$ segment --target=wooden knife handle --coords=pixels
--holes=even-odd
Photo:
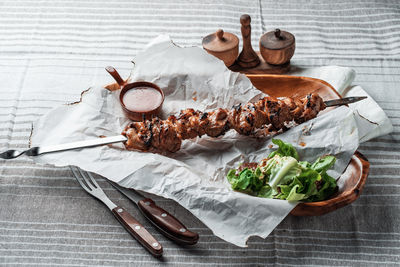
[[[130,234],[136,239],[153,255],[157,257],[162,256],[163,250],[161,245],[145,228],[122,207],[115,207],[112,211],[115,216]]]
[[[189,231],[181,222],[169,213],[160,207],[156,205],[154,201],[149,198],[138,201],[138,206],[144,215],[168,237],[173,240],[179,243],[187,245],[193,245],[197,243],[199,236],[197,233]]]

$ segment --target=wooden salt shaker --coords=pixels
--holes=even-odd
[[[260,39],[260,43],[259,43],[261,55],[268,64],[275,65],[282,65],[289,64],[290,60],[294,54],[295,48],[295,37],[291,33],[284,31],[279,30],[281,29],[276,29],[275,31],[271,31],[264,34]]]
[[[238,65],[243,68],[251,68],[255,67],[260,64],[260,60],[257,54],[253,49],[251,43],[251,17],[247,14],[245,14],[240,17],[241,29],[243,41],[243,47],[237,61]]]
[[[215,56],[223,61],[227,67],[231,66],[235,61],[238,55],[238,50],[239,40],[237,36],[231,33],[225,32],[220,28],[216,33],[211,34],[203,38],[202,44],[204,49],[209,53]]]

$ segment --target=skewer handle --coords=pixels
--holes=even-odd
[[[35,156],[46,153],[57,152],[76,149],[83,148],[99,146],[109,144],[121,142],[126,142],[127,138],[126,137],[122,135],[118,135],[118,136],[107,137],[81,141],[62,144],[49,146],[38,147],[34,147],[30,149],[29,148],[29,153],[25,153],[29,156]]]
[[[118,84],[118,85],[123,86],[126,84],[126,80],[125,82],[115,68],[111,66],[108,66],[105,68],[108,73],[113,77]]]

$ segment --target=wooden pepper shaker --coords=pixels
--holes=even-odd
[[[294,54],[295,48],[295,37],[291,33],[284,31],[279,30],[281,29],[276,29],[275,31],[271,31],[264,34],[260,39],[260,52],[265,61],[269,64],[274,65],[280,65],[289,64],[290,60]]]
[[[240,17],[241,29],[243,41],[243,47],[241,52],[238,58],[238,65],[244,68],[251,68],[255,67],[260,64],[260,60],[257,54],[253,49],[251,43],[251,17],[247,14],[245,14]]]
[[[237,36],[231,33],[225,32],[220,28],[218,31],[203,38],[202,44],[204,49],[209,53],[224,61],[225,65],[228,67],[232,65],[235,61],[238,55],[239,40]]]

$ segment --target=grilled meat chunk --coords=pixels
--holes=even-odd
[[[267,122],[267,117],[265,112],[263,108],[259,108],[256,103],[248,103],[243,106],[237,108],[233,108],[229,113],[229,122],[232,128],[236,130],[239,133],[245,135],[249,135],[253,134],[255,130],[259,128]]]
[[[219,108],[216,110],[208,113],[207,119],[208,121],[207,125],[205,129],[205,133],[209,136],[213,137],[217,137],[224,134],[230,129],[230,127],[228,119],[228,111],[225,109]]]
[[[157,118],[153,118],[151,121],[147,120],[143,122],[134,122],[128,125],[125,129],[122,134],[126,136],[128,140],[125,144],[126,148],[130,150],[136,150],[147,151],[151,150],[162,151],[175,152],[179,150],[181,146],[182,138],[175,129],[175,125],[168,120],[160,120]]]

